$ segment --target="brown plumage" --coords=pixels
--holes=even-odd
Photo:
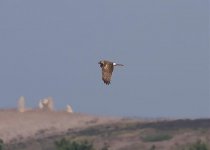
[[[99,62],[101,69],[102,67],[102,80],[103,80],[105,84],[109,85],[111,80],[112,73],[114,69],[114,66],[124,66],[121,64],[117,64],[106,60],[102,60]]]

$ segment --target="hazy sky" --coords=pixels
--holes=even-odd
[[[108,0],[104,1],[94,0],[37,0],[33,1],[23,0],[1,0],[0,5],[0,101],[0,108],[7,108],[16,107],[17,100],[21,95],[25,96],[28,107],[37,107],[38,100],[48,96],[53,96],[56,109],[65,108],[66,104],[71,104],[75,111],[103,115],[150,117],[210,117],[209,58],[209,40],[209,0]],[[126,66],[115,68],[111,84],[107,86],[101,81],[101,70],[97,62],[102,58],[124,64]]]

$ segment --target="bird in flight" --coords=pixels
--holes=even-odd
[[[101,61],[97,63],[101,65],[100,66],[102,69],[102,80],[103,80],[105,84],[109,85],[111,80],[112,73],[114,69],[114,66],[123,66],[125,65],[115,63],[110,61],[105,60],[101,60]]]

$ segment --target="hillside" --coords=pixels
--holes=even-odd
[[[15,109],[13,110],[0,110],[0,138],[2,139],[7,143],[9,142],[13,142],[19,140],[24,140],[29,138],[36,137],[48,136],[48,135],[60,133],[70,129],[82,128],[87,127],[94,125],[101,124],[109,122],[113,122],[117,121],[117,120],[113,118],[103,117],[99,117],[91,115],[76,113],[71,114],[64,111],[49,111],[33,110],[22,113],[17,111]]]
[[[193,144],[199,141],[206,144],[208,147],[210,144],[210,119],[198,119],[192,120],[188,119],[168,120],[144,120],[127,118],[101,117],[77,113],[71,114],[61,111],[57,112],[53,112],[31,111],[23,113],[19,113],[15,110],[0,110],[0,138],[4,141],[6,150],[56,150],[55,141],[59,141],[64,138],[67,140],[76,141],[81,141],[86,140],[92,143],[97,150],[99,150],[106,144],[109,150],[187,150]]]

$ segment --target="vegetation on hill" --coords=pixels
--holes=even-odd
[[[92,142],[90,142],[86,140],[80,141],[74,141],[68,140],[65,138],[60,139],[62,140],[56,141],[55,140],[55,145],[57,149],[58,150],[95,150],[94,146],[93,146]],[[108,144],[107,146],[106,142],[100,150],[108,150],[109,146]]]
[[[0,150],[3,150],[4,144],[3,140],[1,138],[0,140]]]
[[[31,137],[25,141],[17,142],[9,143],[5,146],[5,150],[9,150],[13,149],[18,150],[49,150],[47,149],[54,150],[107,150],[111,149],[118,150],[181,150],[210,150],[210,119],[203,119],[189,120],[190,119],[177,120],[147,121],[143,122],[138,120],[128,119],[121,119],[120,121],[112,123],[107,123],[96,125],[91,126],[84,128],[76,128],[74,129],[70,128],[66,131],[58,134],[51,135],[43,130],[39,136],[35,138]],[[45,133],[50,135],[47,136],[46,137]]]
[[[94,150],[92,143],[91,143],[87,141],[79,141],[81,142],[67,140],[66,138],[63,138],[59,141],[55,141],[55,143],[57,150]]]

